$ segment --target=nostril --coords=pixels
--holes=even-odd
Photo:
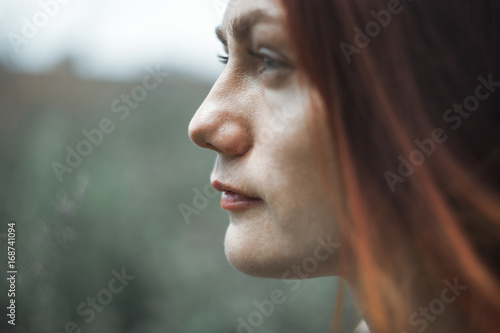
[[[241,141],[238,145],[236,151],[237,155],[242,155],[246,153],[250,148],[250,144],[246,141]]]
[[[203,147],[206,148],[213,150],[217,152],[221,152],[218,148],[210,143],[207,142],[205,146]]]

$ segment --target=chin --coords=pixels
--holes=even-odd
[[[269,240],[268,236],[263,239],[259,237],[249,237],[250,235],[244,232],[239,232],[230,226],[226,233],[224,245],[225,253],[226,257],[231,265],[238,270],[245,274],[257,277],[273,278],[277,278],[281,279],[283,274],[293,263],[288,259],[283,256],[273,243]]]
[[[338,259],[337,255],[331,255],[326,259],[321,261],[314,258],[313,252],[318,245],[315,242],[314,247],[291,244],[258,232],[254,234],[246,230],[230,225],[226,233],[224,245],[226,257],[232,266],[243,273],[257,277],[283,279],[299,279],[310,278],[333,275],[337,275],[335,267],[338,266]],[[322,254],[327,253],[322,250]]]
[[[253,253],[242,253],[243,251],[226,246],[225,249],[226,256],[230,264],[239,271],[245,274],[256,277],[267,278],[283,279],[284,272],[288,271],[289,267],[278,264],[274,258],[265,258],[251,254]]]
[[[226,236],[224,246],[226,258],[233,267],[245,274],[258,277],[280,278],[278,272],[271,273],[272,270],[278,271],[273,263],[271,263],[269,258],[258,252],[261,251],[255,251],[258,245],[252,246],[246,246],[245,243],[234,239],[229,236]]]

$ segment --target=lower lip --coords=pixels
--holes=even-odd
[[[251,198],[229,191],[223,191],[221,198],[221,205],[222,209],[230,211],[240,211],[248,209],[252,207],[261,202],[261,199]]]

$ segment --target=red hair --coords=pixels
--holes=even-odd
[[[441,294],[446,280],[468,286],[452,305],[455,321],[445,328],[457,327],[470,332],[497,332],[500,325],[500,23],[500,3],[493,0],[400,0],[281,0],[288,22],[288,29],[308,81],[319,93],[321,106],[316,115],[326,119],[331,130],[337,163],[339,188],[332,189],[342,233],[348,247],[343,253],[341,272],[355,283],[366,319],[374,332],[398,332],[409,329],[410,315]]]

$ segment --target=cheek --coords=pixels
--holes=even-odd
[[[334,275],[338,266],[339,243],[338,236],[328,210],[324,210],[320,207],[302,207],[298,204],[294,207],[290,206],[288,211],[273,211],[271,207],[260,215],[243,222],[239,220],[235,223],[231,222],[226,234],[225,243],[226,256],[233,266],[244,273],[255,276],[274,278],[284,278],[285,273],[297,267],[303,266],[307,263],[307,268],[308,277],[312,277],[328,275]],[[329,247],[329,253],[321,252],[321,258],[317,258],[319,247],[326,243],[335,245]]]
[[[310,136],[305,116],[303,110],[289,108],[286,116],[281,116],[286,125],[279,131],[273,131],[273,139],[266,144],[262,144],[256,149],[254,158],[259,161],[255,164],[259,171],[260,188],[264,188],[263,195],[273,213],[285,220],[293,220],[293,216],[308,214],[320,211],[319,207],[323,208],[323,203],[326,199],[325,192],[322,187],[323,181],[320,174],[321,169],[319,165],[313,149],[313,142]],[[266,125],[273,121],[274,117],[267,117]],[[265,131],[270,127],[264,127]]]
[[[300,266],[305,262],[311,264],[314,269],[307,274],[311,277],[334,274],[337,268],[339,248],[325,256],[325,251],[321,252],[321,258],[315,259],[320,242],[339,244],[340,240],[332,209],[316,154],[321,153],[313,149],[316,137],[311,135],[327,130],[323,127],[314,129],[309,106],[305,103],[311,96],[311,91],[301,91],[297,85],[293,84],[286,89],[280,90],[266,90],[256,104],[252,118],[254,143],[251,153],[242,165],[246,171],[246,176],[250,178],[264,201],[264,205],[258,209],[239,214],[230,214],[231,222],[226,233],[225,246],[227,258],[238,269],[248,274],[258,276],[280,278],[293,267]]]
[[[265,203],[261,209],[245,214],[231,216],[231,223],[227,231],[225,244],[227,257],[236,268],[248,274],[279,278],[288,270],[313,254],[318,244],[317,238],[329,236],[332,241],[338,241],[338,236],[333,219],[333,212],[329,203],[317,163],[308,136],[304,117],[299,110],[284,129],[270,142],[255,149],[249,162],[252,166],[252,172]],[[333,269],[335,260],[333,255],[330,259],[318,263],[318,267],[314,274],[323,275]]]

